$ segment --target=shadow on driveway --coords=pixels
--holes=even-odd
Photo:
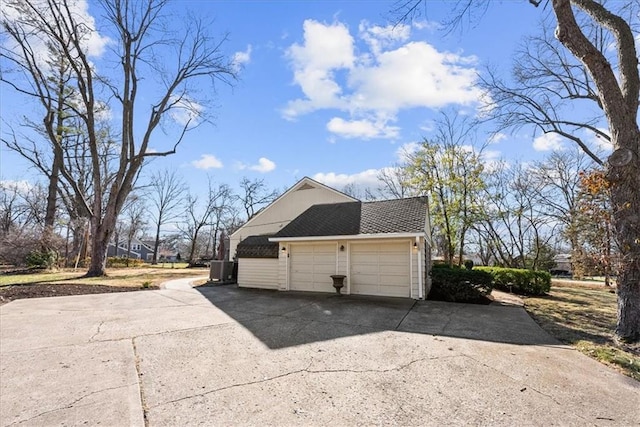
[[[435,301],[418,301],[402,298],[391,298],[295,292],[284,292],[268,290],[240,288],[234,285],[217,285],[195,287],[210,302],[244,327],[269,348],[274,349],[383,331],[397,331],[523,345],[559,345],[557,341],[541,329],[522,308],[492,305],[459,304]]]

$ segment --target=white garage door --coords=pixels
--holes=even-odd
[[[352,294],[374,295],[398,297],[410,297],[410,245],[407,241],[397,243],[379,243],[351,244],[350,262],[351,290]]]
[[[290,290],[328,292],[335,292],[330,275],[336,274],[336,243],[328,243],[330,244],[290,245]]]

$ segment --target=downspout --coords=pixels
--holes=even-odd
[[[422,266],[422,261],[421,263],[422,255],[422,251],[419,237],[416,237],[416,242],[418,249],[418,261],[417,259],[418,265],[418,297],[420,300],[424,299],[423,293],[424,293],[423,283]]]

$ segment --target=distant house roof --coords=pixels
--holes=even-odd
[[[415,233],[424,232],[426,223],[427,207],[426,198],[421,197],[403,199],[367,202],[351,202],[315,205],[305,211],[272,237],[283,237],[333,236],[348,235],[397,233]]]
[[[238,245],[236,254],[237,258],[278,258],[278,248],[279,246],[277,242],[270,242],[268,239],[274,235],[256,235],[254,236],[250,236],[242,240]]]

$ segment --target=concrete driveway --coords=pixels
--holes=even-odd
[[[518,307],[469,305],[389,299],[344,297],[238,289],[230,285],[196,289],[176,283],[166,290],[15,301],[0,307],[0,425],[105,425],[122,426],[245,425],[592,425],[637,425],[640,421],[640,385],[551,339]]]

